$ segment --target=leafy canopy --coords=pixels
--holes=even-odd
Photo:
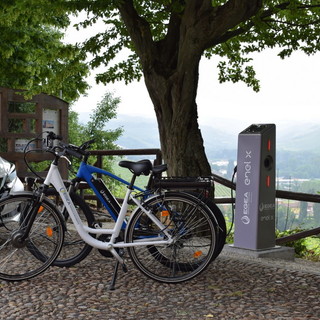
[[[62,42],[63,34],[61,30],[69,25],[69,20],[66,9],[63,5],[64,1],[54,1],[54,6],[51,1],[41,0],[1,0],[0,5],[0,85],[17,89],[24,89],[29,91],[28,96],[42,92],[59,96],[61,91],[65,100],[70,101],[75,99],[89,87],[84,80],[88,73],[88,67],[84,62],[85,56],[79,48]]]
[[[225,7],[240,4],[246,0],[155,0],[151,1],[131,0],[54,0],[2,0],[0,4],[0,85],[26,89],[30,89],[32,93],[43,92],[58,94],[61,89],[69,102],[87,89],[87,85],[83,80],[88,73],[87,66],[83,62],[87,54],[91,56],[89,67],[93,69],[105,65],[105,71],[97,76],[97,81],[105,83],[123,80],[127,83],[142,77],[141,52],[133,45],[134,41],[129,35],[130,31],[120,17],[119,9],[123,4],[133,4],[130,13],[150,36],[151,44],[156,49],[181,27],[180,21],[188,11],[188,7],[193,6],[199,8],[210,1],[211,9],[199,16],[194,15],[189,18],[194,20],[195,28],[209,16],[214,18]],[[206,30],[199,29],[198,35],[208,38],[202,50],[207,57],[221,57],[218,67],[220,81],[243,81],[257,91],[260,87],[251,63],[251,53],[261,51],[267,48],[278,48],[280,58],[289,57],[294,50],[301,50],[309,55],[319,51],[319,43],[320,0],[254,0],[261,6],[255,15],[223,33],[218,38],[210,39],[210,34],[206,35]],[[79,29],[93,26],[99,21],[103,21],[104,27],[99,29],[93,37],[76,46],[67,45],[62,42],[62,31],[70,24],[69,16],[79,14],[81,11],[87,13],[87,18],[76,26]],[[179,49],[177,36],[176,44],[171,44]]]
[[[230,81],[234,82],[243,81],[257,92],[259,88],[259,82],[256,78],[255,72],[251,64],[251,53],[260,52],[267,48],[276,48],[281,58],[289,57],[294,50],[301,50],[310,56],[320,49],[320,0],[263,0],[259,11],[251,18],[238,24],[223,34],[217,39],[208,39],[203,51],[206,57],[221,57],[218,66],[220,82]],[[82,10],[86,11],[88,15],[87,19],[77,25],[77,28],[92,26],[99,20],[103,20],[106,28],[100,29],[97,34],[83,43],[83,50],[93,55],[90,65],[91,69],[102,65],[106,66],[106,71],[97,76],[97,81],[105,83],[123,80],[127,83],[135,79],[140,79],[143,72],[141,65],[141,56],[134,46],[128,30],[119,16],[119,5],[122,1],[82,1],[75,2],[71,7],[74,12]],[[170,0],[146,1],[132,0],[136,12],[132,11],[132,15],[138,15],[138,21],[145,26],[151,36],[154,46],[158,46],[167,39],[170,32],[176,32],[175,28],[180,28],[180,24],[174,25],[173,20],[177,21],[176,16],[180,18],[185,14],[186,8],[192,1]],[[234,1],[226,0],[212,0],[212,10],[218,13],[221,8]],[[210,0],[198,0],[199,5]],[[125,57],[119,60],[119,52]]]

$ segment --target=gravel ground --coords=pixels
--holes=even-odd
[[[8,320],[28,319],[106,319],[110,320],[135,319],[186,319],[190,320],[217,319],[270,319],[274,320],[291,319],[320,319],[320,264],[298,260],[292,262],[244,257],[224,251],[203,274],[186,283],[175,285],[157,283],[145,277],[128,262],[129,273],[119,272],[116,291],[107,290],[112,273],[114,262],[101,256],[94,250],[85,261],[69,269],[52,267],[42,275],[27,281],[10,283],[4,281],[0,282],[1,297],[0,318]]]

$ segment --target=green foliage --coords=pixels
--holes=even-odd
[[[79,121],[77,111],[69,111],[69,141],[76,145],[81,145],[85,141],[92,139],[94,139],[93,149],[103,150],[104,149],[116,149],[119,147],[114,143],[124,131],[121,127],[114,130],[107,130],[106,127],[107,122],[116,117],[116,110],[120,102],[120,99],[107,91],[90,116],[90,120],[85,124],[80,124]]]
[[[85,124],[79,123],[78,114],[74,111],[69,111],[69,142],[75,145],[80,145],[86,141],[94,139],[94,144],[92,144],[92,149],[94,150],[119,149],[115,142],[123,132],[123,128],[118,128],[114,130],[107,130],[105,129],[107,122],[116,117],[116,110],[120,101],[120,99],[116,97],[111,93],[107,92],[94,110],[90,116],[90,120]],[[106,170],[110,170],[112,165],[112,157],[103,157],[103,166]],[[95,160],[93,158],[88,161],[93,164]],[[73,164],[79,163],[73,158]]]
[[[120,1],[91,1],[87,0],[75,1],[32,1],[19,0],[15,1],[2,1],[0,8],[0,56],[3,61],[2,70],[10,74],[9,80],[2,79],[3,84],[26,89],[36,87],[50,93],[57,92],[62,89],[69,96],[73,98],[77,95],[67,91],[69,86],[78,93],[85,91],[86,85],[81,80],[86,74],[87,70],[82,63],[85,54],[89,53],[93,55],[90,65],[93,69],[104,64],[107,68],[105,72],[97,76],[97,80],[105,83],[121,80],[129,82],[142,77],[141,58],[134,46],[128,28],[119,17]],[[319,50],[319,2],[315,0],[296,1],[265,0],[257,14],[231,28],[211,45],[205,48],[206,57],[217,55],[224,59],[218,64],[220,81],[244,81],[255,90],[259,90],[259,84],[251,63],[250,53],[259,52],[266,48],[279,48],[279,56],[283,58],[291,55],[294,50],[301,50],[308,54],[312,54]],[[134,0],[132,15],[136,15],[149,31],[154,44],[164,41],[168,35],[171,19],[184,16],[187,4],[181,0],[143,1]],[[89,27],[102,20],[105,24],[105,28],[83,43],[82,53],[75,47],[61,43],[62,33],[58,32],[68,26],[70,13],[76,15],[81,12],[87,12],[87,18],[74,27],[79,29]],[[212,11],[217,11],[229,1],[212,0]],[[127,55],[119,61],[119,56],[125,50]],[[79,82],[80,86],[71,86],[75,82]],[[14,80],[13,75],[20,75]],[[42,83],[45,78],[49,83]]]
[[[79,116],[77,112],[72,110],[69,111],[68,127],[69,143],[79,146],[83,143],[94,138],[95,142],[91,145],[93,150],[118,149],[119,147],[114,143],[122,133],[123,129],[119,128],[112,130],[106,130],[105,127],[110,120],[116,117],[116,110],[120,101],[119,98],[113,96],[113,94],[107,92],[94,110],[90,116],[90,121],[85,124],[79,123]],[[50,160],[30,164],[35,172],[40,172],[47,171],[51,162]],[[110,156],[108,157],[103,157],[102,162],[102,168],[113,173],[114,161],[115,163],[114,157]],[[69,176],[70,179],[74,177],[79,167],[80,160],[72,157],[69,159],[71,162]],[[110,179],[106,182],[109,188],[118,195],[120,192],[121,184],[114,180]],[[88,163],[95,166],[96,158],[92,156],[93,157],[89,157]],[[88,193],[93,193],[89,190],[87,190]]]
[[[299,50],[311,55],[320,50],[320,5],[319,0],[203,0],[192,1],[172,0],[145,1],[135,0],[80,0],[76,1],[58,0],[53,1],[45,0],[2,0],[0,6],[0,85],[29,90],[29,95],[41,92],[57,95],[62,91],[64,100],[72,101],[87,89],[87,85],[83,80],[88,73],[88,68],[104,67],[104,71],[96,76],[96,81],[106,83],[121,80],[127,83],[145,76],[146,83],[155,108],[159,123],[174,124],[174,116],[179,115],[179,124],[197,122],[195,115],[196,111],[196,97],[198,78],[197,68],[202,55],[217,58],[218,75],[220,82],[229,81],[235,82],[242,81],[255,90],[259,91],[259,84],[252,62],[252,53],[260,52],[268,47],[277,49],[281,58],[289,57],[293,51]],[[69,17],[80,13],[86,13],[86,18],[75,27],[79,29],[95,26],[97,22],[101,23],[95,35],[74,46],[62,43],[63,32],[70,22]],[[197,158],[191,157],[185,161],[186,166],[178,170],[173,164],[179,154],[184,154],[186,149],[180,142],[173,153],[163,148],[164,157],[174,171],[184,172],[191,171],[206,172],[210,170],[203,149],[199,149]],[[162,146],[166,146],[174,139],[178,141],[183,136],[178,127],[175,134],[170,126],[160,126],[161,132],[160,137]],[[88,59],[88,65],[84,64],[85,59]]]
[[[0,5],[0,85],[28,89],[32,95],[41,91],[57,95],[61,89],[66,100],[71,101],[86,89],[87,85],[83,80],[89,70],[83,62],[88,52],[94,56],[90,62],[91,69],[105,64],[107,71],[97,76],[97,80],[105,83],[121,80],[129,82],[142,77],[141,55],[133,44],[128,27],[119,17],[123,1],[83,0],[76,1],[22,0],[11,1],[3,0]],[[217,55],[223,58],[218,64],[220,81],[243,81],[257,91],[260,87],[251,63],[250,53],[262,51],[266,48],[279,48],[279,57],[284,58],[290,56],[294,50],[301,50],[309,55],[318,51],[320,47],[319,36],[320,31],[319,26],[320,5],[318,0],[292,0],[288,1],[272,0],[263,0],[260,10],[250,18],[245,19],[220,36],[217,40],[208,39],[204,54],[208,57]],[[169,30],[180,27],[179,22],[173,27],[172,21],[182,19],[187,11],[188,3],[180,0],[143,1],[133,0],[131,16],[144,26],[155,44],[162,42],[167,38]],[[76,15],[81,12],[87,12],[87,18],[75,27],[79,29],[89,27],[102,20],[105,24],[105,28],[83,43],[82,48],[62,43],[62,30],[66,28],[70,22],[69,18],[71,14]],[[211,0],[212,12],[218,12],[229,1]],[[128,53],[119,61],[119,54]]]
[[[292,247],[294,248],[296,256],[300,258],[304,258],[306,259],[319,261],[320,259],[320,240],[318,237],[312,236],[314,237],[309,237],[300,239],[298,240],[285,243],[285,246]],[[276,238],[278,238],[288,236],[303,231],[302,229],[296,228],[298,229],[286,230],[281,232],[277,230],[276,233]]]
[[[105,83],[123,80],[127,83],[141,78],[143,72],[141,63],[142,53],[136,46],[138,39],[134,39],[129,25],[123,19],[123,7],[130,8],[130,17],[136,21],[144,32],[141,36],[150,37],[147,42],[151,47],[144,50],[152,50],[165,42],[170,34],[179,34],[182,19],[196,19],[192,25],[196,28],[199,18],[195,15],[188,16],[190,3],[178,0],[144,1],[132,0],[125,3],[119,0],[108,1],[100,0],[95,1],[87,0],[72,1],[60,0],[53,1],[45,0],[19,0],[13,1],[3,0],[0,5],[0,85],[29,90],[30,94],[42,92],[58,95],[61,89],[66,100],[72,101],[87,89],[87,85],[83,80],[89,70],[83,62],[87,55],[91,54],[92,58],[89,64],[92,69],[102,65],[106,67],[105,71],[97,76],[97,81]],[[201,37],[207,36],[203,52],[207,57],[218,56],[222,58],[218,65],[220,81],[244,81],[256,91],[259,90],[259,83],[252,65],[251,53],[261,51],[267,48],[279,48],[279,57],[284,58],[290,56],[294,50],[301,50],[310,56],[320,49],[319,35],[320,31],[319,25],[320,7],[319,0],[291,0],[287,1],[275,0],[263,0],[259,10],[248,18],[244,18],[215,39],[211,33],[201,33]],[[78,14],[85,11],[88,17],[74,27],[78,29],[94,26],[98,21],[103,21],[105,27],[81,45],[75,46],[62,43],[63,30],[70,24],[69,16]],[[230,2],[225,0],[212,0],[206,14],[215,17]],[[180,38],[176,36],[176,43],[171,43],[171,47],[178,51]],[[206,1],[199,1],[199,6],[193,9],[198,11]]]
[[[306,239],[304,237],[303,239],[295,240],[297,241],[287,242],[285,245],[289,247],[294,247],[295,251],[295,254],[298,256],[302,256],[307,249],[306,243]],[[290,230],[286,230],[281,232],[277,230],[276,233],[276,238],[278,238],[291,235],[302,231],[301,229],[294,229]]]
[[[27,97],[43,92],[57,96],[62,92],[64,100],[71,101],[75,99],[89,87],[84,80],[88,73],[88,67],[83,62],[85,55],[77,47],[62,43],[63,33],[59,30],[67,27],[69,23],[69,19],[66,11],[63,5],[64,1],[55,1],[54,7],[50,1],[43,0],[39,1],[31,1],[18,0],[14,1],[1,1],[0,6],[0,85],[6,87],[17,89],[25,89]]]
[[[260,9],[254,16],[237,24],[214,41],[214,45],[208,45],[204,52],[207,57],[219,56],[223,59],[218,63],[219,81],[244,81],[256,91],[260,88],[251,61],[250,53],[259,52],[267,48],[279,48],[279,57],[284,58],[290,56],[294,50],[301,50],[309,55],[318,51],[320,47],[319,36],[320,31],[319,26],[320,5],[318,0],[306,0],[302,1],[294,0],[287,1],[273,0],[264,0]],[[119,9],[122,1],[97,1],[93,3],[89,1],[79,1],[78,4],[73,4],[73,11],[85,10],[88,14],[88,18],[77,26],[78,28],[92,26],[101,18],[105,23],[105,31],[99,33],[84,43],[83,49],[87,52],[93,53],[94,57],[90,63],[93,68],[104,64],[108,69],[102,74],[98,75],[97,80],[105,83],[120,80],[129,82],[135,79],[140,79],[142,74],[141,63],[141,55],[134,46],[132,40],[129,36],[130,31],[119,17]],[[137,18],[139,23],[144,24],[144,29],[149,31],[155,46],[165,41],[172,26],[171,22],[177,17],[183,19],[187,9],[188,3],[180,0],[168,0],[145,2],[134,0],[133,5],[132,17]],[[229,1],[223,0],[212,0],[212,12],[217,12]],[[122,61],[116,59],[123,49],[131,51]],[[207,44],[212,43],[212,39],[208,39]],[[175,27],[180,28],[179,23]]]
[[[226,243],[231,244],[235,243],[234,242],[234,224],[231,218],[225,215],[224,214],[226,225],[227,235],[226,239]]]
[[[215,55],[227,58],[218,64],[220,82],[229,81],[235,82],[241,80],[256,91],[259,89],[259,83],[252,67],[248,64],[251,61],[250,54],[254,52],[260,52],[267,48],[278,48],[280,58],[289,57],[293,51],[300,50],[309,55],[316,53],[320,48],[319,37],[320,27],[319,23],[320,9],[320,4],[318,0],[307,0],[303,1],[293,0],[288,1],[272,0],[262,1],[262,7],[256,15],[246,21],[244,21],[228,32],[224,37],[226,41],[206,50],[206,56],[211,57]]]
[[[311,237],[303,238],[298,240],[285,243],[285,246],[294,248],[295,254],[296,257],[309,260],[316,261],[320,261],[320,238],[315,236]],[[278,238],[294,234],[303,231],[302,229],[294,229],[292,230],[288,230],[282,231],[276,230],[276,238]],[[233,229],[228,235],[226,239],[227,244],[234,244],[234,231]],[[228,220],[226,220],[227,226],[227,230],[229,230],[230,224]]]

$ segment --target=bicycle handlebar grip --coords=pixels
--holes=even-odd
[[[81,159],[83,155],[79,152],[75,150],[68,148],[66,148],[66,153],[79,159]]]

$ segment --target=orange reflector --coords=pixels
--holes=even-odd
[[[51,227],[47,227],[46,229],[46,233],[48,237],[52,237],[53,235],[53,231]]]
[[[41,213],[44,209],[43,205],[42,207],[41,205],[38,210],[38,213]]]
[[[169,211],[165,210],[167,211],[162,211],[161,214],[162,217],[166,217],[169,216]]]
[[[272,150],[271,149],[271,141],[272,140],[268,139],[267,146],[268,151]]]
[[[197,258],[201,256],[202,255],[202,251],[196,251],[196,253],[195,251],[193,255],[195,259],[196,258]]]

